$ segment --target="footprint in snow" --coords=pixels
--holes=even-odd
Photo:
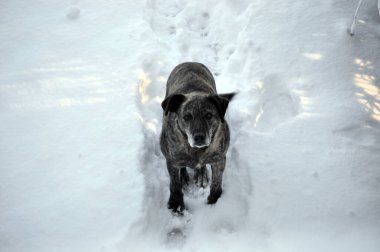
[[[174,228],[168,232],[167,235],[165,243],[168,248],[176,248],[180,247],[185,243],[186,237],[181,228]]]
[[[299,110],[299,105],[296,101],[292,94],[285,84],[281,81],[277,75],[270,75],[260,82],[259,88],[261,93],[259,97],[259,111],[257,112],[254,125],[257,130],[262,131],[268,131],[296,116]]]
[[[168,1],[164,1],[148,0],[147,3],[147,20],[150,27],[155,34],[162,39],[166,40],[177,34],[178,27],[177,26],[177,21],[176,16],[183,10],[184,6],[178,5],[177,3]]]

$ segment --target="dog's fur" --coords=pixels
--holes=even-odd
[[[162,131],[160,138],[160,142],[161,150],[166,159],[167,167],[170,177],[170,196],[168,204],[168,208],[180,212],[184,209],[182,186],[188,182],[189,178],[186,167],[195,169],[195,174],[194,179],[201,182],[202,187],[204,180],[208,180],[206,164],[211,165],[212,177],[210,194],[208,197],[208,204],[214,204],[222,194],[222,177],[225,166],[226,158],[226,153],[229,146],[230,136],[228,125],[224,118],[228,104],[235,93],[219,95],[217,93],[214,79],[210,71],[203,64],[190,62],[186,62],[181,64],[174,68],[167,81],[166,94],[165,98],[161,105],[164,111]]]

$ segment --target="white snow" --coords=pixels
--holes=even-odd
[[[0,4],[0,251],[8,252],[94,251],[282,251],[351,251],[380,252],[380,47],[380,19],[376,0],[363,1],[356,21],[355,36],[348,36],[357,1],[328,0],[324,1],[257,1],[241,0],[166,1],[154,0],[140,1],[40,0],[32,3],[21,1],[4,1]],[[188,187],[184,196],[187,208],[183,216],[175,216],[165,207],[169,194],[169,181],[164,160],[158,145],[162,113],[160,105],[164,95],[166,79],[173,68],[182,61],[198,61],[208,66],[215,76],[219,93],[239,91],[229,107],[227,117],[232,135],[224,179],[224,194],[214,206],[205,204],[209,188]]]

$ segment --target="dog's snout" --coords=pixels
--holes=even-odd
[[[193,146],[199,148],[201,148],[209,145],[210,143],[210,141],[209,141],[207,136],[203,133],[195,133],[193,136]]]
[[[194,134],[194,137],[193,137],[196,144],[203,144],[205,142],[206,136],[204,134],[200,133],[198,133]]]

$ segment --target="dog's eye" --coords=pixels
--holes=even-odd
[[[211,119],[213,115],[210,113],[206,113],[205,117],[207,120]]]
[[[192,119],[192,115],[188,114],[186,115],[182,118],[186,121],[188,121]]]

